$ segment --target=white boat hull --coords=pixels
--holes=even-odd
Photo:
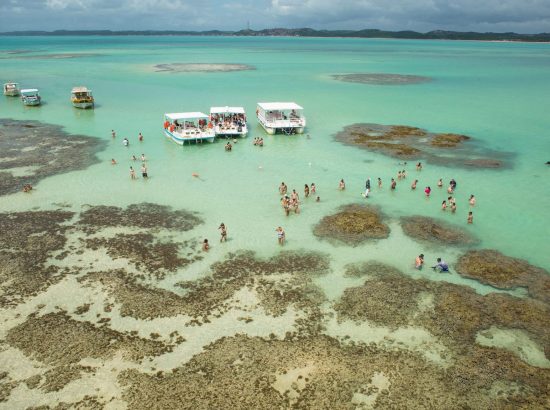
[[[4,91],[4,95],[7,96],[12,96],[14,97],[19,96],[19,90],[6,90],[8,91]]]
[[[268,134],[273,135],[277,133],[279,131],[282,133],[286,133],[288,134],[290,130],[291,132],[297,134],[302,134],[304,131],[304,127],[286,127],[278,128],[266,126],[265,124],[260,121],[260,124]]]
[[[212,143],[215,139],[215,134],[213,133],[194,135],[196,136],[184,136],[186,137],[181,136],[176,133],[171,132],[167,129],[164,129],[164,133],[166,137],[170,139],[174,142],[179,145],[184,145],[185,143],[200,142],[206,141]]]
[[[246,126],[242,127],[241,128],[241,132],[237,127],[225,128],[217,126],[213,129],[215,129],[215,133],[217,137],[244,137],[248,134],[248,130]]]
[[[94,108],[94,103],[92,102],[74,102],[72,103],[75,108],[84,109]]]

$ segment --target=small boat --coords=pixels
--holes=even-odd
[[[23,102],[24,105],[29,106],[37,106],[41,104],[41,97],[38,89],[22,89],[21,92],[21,98]]]
[[[247,135],[246,115],[243,107],[211,107],[210,112],[210,117],[216,136],[235,137],[237,136],[241,137]]]
[[[302,134],[306,125],[306,120],[302,113],[303,109],[302,107],[293,102],[272,102],[268,103],[258,103],[256,113],[258,121],[268,134],[276,134],[278,131],[288,135],[295,134]]]
[[[4,95],[9,96],[17,96],[21,93],[20,92],[19,84],[14,82],[8,82],[3,85],[3,91]]]
[[[71,99],[72,103],[74,107],[83,109],[92,108],[94,107],[94,98],[92,95],[92,91],[83,86],[82,86],[72,88]]]
[[[213,142],[215,138],[215,132],[213,128],[212,122],[209,121],[209,116],[200,112],[185,112],[181,113],[164,113],[164,131],[165,135],[179,145],[183,145],[187,142],[202,142],[206,140],[208,142]]]

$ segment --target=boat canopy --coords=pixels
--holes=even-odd
[[[22,89],[21,92],[23,94],[34,94],[38,93],[39,90],[37,89]]]
[[[258,103],[258,105],[262,110],[267,111],[290,110],[301,110],[304,108],[300,106],[293,102],[273,102],[271,103]]]
[[[82,86],[78,86],[80,87],[75,87],[72,89],[72,93],[87,93],[92,91],[87,88],[88,87]]]
[[[165,114],[165,117],[170,120],[175,121],[173,120],[188,119],[199,119],[203,118],[207,119],[208,117],[209,116],[201,112],[185,112],[183,113],[169,113]]]
[[[228,113],[235,114],[245,114],[245,111],[243,107],[231,107],[227,106],[225,107],[211,107],[210,112],[212,114],[230,114]]]

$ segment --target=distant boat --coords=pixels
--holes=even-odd
[[[74,107],[84,109],[90,108],[94,108],[94,98],[92,95],[92,91],[83,86],[81,86],[72,88],[71,100]]]
[[[302,113],[303,109],[302,107],[293,102],[272,102],[268,103],[258,103],[256,113],[258,121],[268,134],[276,134],[278,131],[288,135],[297,133],[298,134],[303,133],[306,125],[306,120]]]
[[[246,136],[247,132],[246,115],[243,107],[227,107],[211,107],[210,112],[210,119],[215,132],[216,136],[222,136],[231,137],[240,136],[238,137]]]
[[[168,113],[164,114],[164,131],[165,135],[179,145],[183,145],[187,142],[202,142],[205,140],[209,142],[213,142],[215,138],[215,132],[211,122],[209,122],[209,116],[200,112],[185,112],[181,113]]]
[[[9,96],[17,96],[21,93],[20,92],[19,84],[14,82],[8,82],[3,85],[3,91],[4,95]]]
[[[29,106],[37,106],[41,104],[41,97],[38,89],[22,89],[21,92],[21,98],[23,102],[24,105]]]

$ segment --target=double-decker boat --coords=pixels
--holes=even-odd
[[[210,112],[210,119],[215,132],[216,136],[234,137],[239,136],[246,136],[247,132],[246,115],[243,107],[231,107],[227,106],[225,107],[211,107]]]
[[[215,132],[212,124],[209,120],[209,116],[201,112],[185,112],[181,113],[165,113],[163,126],[165,135],[179,145],[183,145],[187,142],[189,143],[196,142],[194,143],[206,141],[213,142],[215,138]]]
[[[91,90],[86,88],[88,87],[82,86],[72,88],[71,96],[71,100],[74,107],[83,109],[92,108],[94,107],[94,98]]]
[[[41,97],[38,89],[22,89],[21,92],[21,98],[24,105],[29,106],[37,106],[41,104]]]
[[[9,96],[18,96],[20,93],[20,88],[18,83],[14,82],[8,82],[3,85],[3,91],[4,95]]]
[[[259,122],[268,134],[274,134],[278,132],[281,132],[288,135],[297,133],[298,134],[303,133],[306,125],[306,120],[302,113],[303,109],[302,107],[293,102],[270,102],[266,103],[258,103],[256,113]]]

